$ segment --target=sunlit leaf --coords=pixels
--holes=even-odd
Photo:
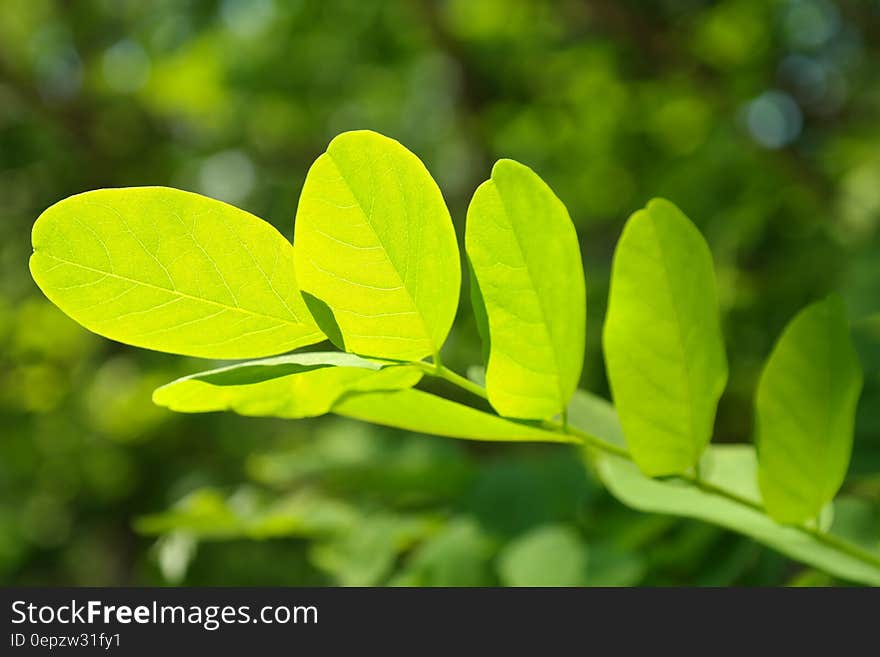
[[[698,488],[680,480],[659,480],[648,478],[631,462],[616,456],[590,449],[593,461],[603,482],[615,497],[628,506],[643,511],[695,518],[738,532],[795,559],[844,579],[880,586],[880,567],[836,547],[796,528],[779,525],[761,511]],[[708,483],[730,491],[751,502],[760,505],[760,496],[756,482],[757,464],[755,450],[749,445],[712,446],[703,458],[702,475]],[[570,421],[584,430],[615,444],[624,444],[621,427],[613,421],[614,411],[610,404],[584,392],[577,392],[569,408]],[[826,531],[834,518],[830,504],[823,513],[820,526]]]
[[[603,333],[605,359],[614,400],[633,459],[646,474],[653,476],[684,473],[694,468],[711,437],[717,403],[727,381],[727,365],[721,331],[712,258],[707,245],[695,226],[670,202],[655,199],[629,219],[618,244],[614,259],[608,312]]]
[[[233,411],[242,415],[293,418],[311,417],[327,413],[335,401],[349,391],[394,390],[414,386],[422,376],[420,370],[410,366],[383,366],[350,354],[316,352],[283,356],[240,364],[183,377],[156,390],[152,398],[156,404],[180,412]]]
[[[768,513],[779,522],[796,523],[815,517],[823,506],[835,496],[845,477],[852,449],[855,412],[862,384],[862,375],[857,355],[850,338],[845,306],[839,298],[831,297],[806,308],[790,322],[772,351],[759,382],[756,399],[756,442],[758,447],[760,488]]]
[[[519,418],[547,418],[561,412],[577,387],[583,362],[585,334],[585,285],[577,234],[565,207],[543,180],[529,168],[511,160],[500,160],[493,168],[491,178],[477,189],[467,212],[466,248],[472,271],[472,295],[478,321],[488,323],[489,353],[486,374],[486,386],[490,402],[501,415]]]
[[[438,353],[449,331],[457,309],[461,275],[457,243],[451,220],[440,190],[421,161],[398,142],[368,130],[339,134],[310,168],[301,195],[295,223],[296,267],[301,286],[323,310],[312,309],[324,329],[344,343],[344,349],[357,354],[402,359],[418,359]]]
[[[419,390],[410,389],[388,392],[358,393],[344,396],[331,408],[334,413],[366,421],[422,433],[458,438],[489,441],[580,442],[576,438],[563,434],[508,420]]]
[[[33,230],[33,255],[30,262],[32,276],[49,299],[82,325],[100,335],[139,347],[206,358],[243,358],[273,355],[325,339],[312,319],[298,288],[293,265],[293,248],[271,225],[246,212],[218,201],[176,189],[146,187],[96,190],[73,196],[50,207],[38,219]]]

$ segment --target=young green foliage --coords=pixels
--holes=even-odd
[[[247,362],[185,377],[154,391],[155,403],[183,412],[228,410],[247,415],[299,418],[332,413],[416,432],[484,441],[527,441],[584,444],[602,481],[617,498],[636,509],[700,518],[734,530],[840,577],[880,584],[880,556],[826,532],[830,503],[845,475],[852,444],[853,420],[862,381],[841,301],[832,298],[803,311],[785,331],[768,362],[757,393],[758,461],[751,446],[706,448],[727,374],[711,255],[700,233],[674,205],[657,199],[628,220],[615,255],[604,344],[608,375],[617,407],[575,390],[583,361],[585,312],[583,271],[575,231],[561,202],[538,176],[522,165],[503,159],[476,192],[468,213],[466,244],[471,270],[471,296],[488,363],[484,387],[435,362],[455,316],[460,284],[459,256],[451,220],[438,188],[418,158],[392,139],[365,130],[337,136],[309,171],[297,213],[295,250],[274,228],[244,211],[194,194],[165,188],[100,190],[74,196],[47,209],[34,225],[31,267],[35,280],[51,300],[87,328],[113,339],[148,348],[210,358],[260,358],[317,342],[327,336],[351,353],[303,353]],[[488,400],[504,417],[412,388],[426,373]],[[393,548],[350,581],[372,579],[397,552],[392,530],[375,538]],[[566,408],[568,423],[549,420]],[[650,479],[658,475],[679,475],[674,482]]]
[[[615,252],[608,312],[603,334],[605,356],[612,393],[631,454],[641,470],[650,476],[681,474],[693,470],[712,435],[716,406],[727,380],[727,365],[721,330],[711,254],[701,234],[675,205],[657,198],[629,218]]]
[[[583,360],[585,336],[585,289],[583,269],[576,231],[565,207],[545,182],[529,168],[512,160],[499,160],[493,168],[491,178],[476,190],[467,213],[466,249],[473,276],[473,297],[478,318],[485,318],[490,336],[486,380],[489,401],[502,416],[542,420],[560,413],[578,386]]]
[[[815,517],[824,505],[835,496],[845,477],[852,449],[855,412],[862,385],[862,375],[856,352],[851,341],[845,307],[841,299],[834,295],[801,311],[788,325],[771,353],[759,382],[756,398],[756,438],[759,462],[758,478],[765,506],[770,516],[782,523],[798,523]]]
[[[233,206],[188,192],[160,187],[97,190],[76,195],[53,205],[38,218],[33,230],[32,276],[49,299],[87,329],[114,340],[154,350],[208,358],[246,358],[273,355],[325,339],[300,296],[293,265],[293,248],[271,225]]]
[[[421,379],[422,372],[413,366],[385,366],[365,360],[351,354],[313,352],[244,363],[183,377],[156,390],[153,397],[155,403],[175,411],[191,413],[230,410],[242,415],[290,418],[312,417],[328,413],[334,403],[346,392],[356,391],[391,390],[411,387]]]
[[[295,265],[302,288],[330,311],[319,318],[322,325],[330,324],[346,351],[363,355],[414,361],[438,353],[452,325],[457,308],[461,278],[459,254],[453,226],[440,190],[421,161],[398,142],[368,130],[339,134],[310,168],[301,195],[295,222]]]

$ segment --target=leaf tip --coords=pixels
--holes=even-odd
[[[662,197],[654,197],[649,200],[645,207],[649,211],[657,210],[666,212],[670,211],[681,212],[680,208],[670,200]]]
[[[153,390],[151,398],[153,404],[164,408],[169,408],[169,403],[166,393],[168,388],[174,384],[170,383],[161,386]]]
[[[522,172],[526,171],[530,173],[534,173],[534,171],[526,165],[509,158],[501,158],[494,163],[491,173],[491,178],[496,178],[499,174],[503,175],[506,171],[517,172]]]
[[[367,129],[358,129],[341,132],[331,139],[326,150],[328,152],[337,147],[366,142],[380,142],[391,143],[402,147],[402,145],[398,140],[373,130]]]

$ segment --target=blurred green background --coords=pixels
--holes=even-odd
[[[803,305],[835,289],[845,295],[866,374],[852,467],[837,518],[880,548],[880,237],[880,0],[597,1],[467,0],[381,2],[308,0],[67,1],[3,0],[0,11],[0,584],[346,584],[478,585],[483,584],[830,584],[834,582],[746,539],[701,523],[628,511],[603,491],[572,449],[556,446],[487,445],[414,435],[330,417],[300,422],[247,419],[229,415],[176,416],[150,404],[153,387],[212,364],[128,348],[86,333],[43,299],[27,272],[30,227],[43,208],[69,195],[102,186],[171,185],[226,200],[261,216],[291,238],[296,201],[308,166],[337,132],[368,127],[399,139],[423,159],[443,190],[460,234],[469,197],[498,157],[515,157],[536,169],[565,201],[579,229],[588,280],[588,349],[582,386],[607,396],[599,339],[613,249],[626,217],[655,195],[672,199],[700,226],[716,259],[732,378],[719,408],[716,441],[750,441],[752,392],[763,360],[785,322]],[[444,359],[459,371],[480,361],[480,347],[466,295]]]

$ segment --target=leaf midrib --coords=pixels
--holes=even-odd
[[[657,227],[655,219],[651,214],[646,214],[655,237],[654,242],[658,248],[660,262],[663,275],[663,279],[674,317],[676,329],[675,333],[682,359],[682,370],[684,377],[686,392],[688,398],[687,411],[692,442],[698,438],[696,427],[693,391],[691,381],[691,373],[686,351],[681,315],[672,290],[671,277],[665,255],[666,250],[661,237],[661,232]],[[699,455],[701,447],[692,443],[690,453]]]
[[[555,379],[558,396],[555,401],[559,402],[562,410],[565,405],[565,394],[562,388],[561,366],[559,361],[560,355],[557,348],[556,342],[551,335],[547,318],[548,314],[544,306],[543,295],[538,293],[526,255],[516,228],[511,219],[511,215],[504,197],[496,181],[493,181],[494,190],[499,199],[502,210],[513,235],[515,244],[523,261],[525,270],[532,292],[536,299],[541,316],[541,326],[551,348],[555,369],[551,376]]]
[[[424,315],[414,296],[407,285],[406,281],[389,255],[387,247],[371,222],[372,214],[372,206],[369,214],[365,211],[364,203],[349,180],[342,166],[328,149],[326,153],[330,161],[338,172],[342,181],[354,199],[366,225],[370,230],[381,247],[381,252],[401,286],[416,312],[424,332],[424,338],[429,344],[436,357],[438,349],[434,342],[433,336],[427,325]],[[375,182],[371,174],[371,197],[375,197]],[[377,335],[371,337],[382,339],[395,336],[383,336]],[[398,178],[396,168],[392,173],[397,181]],[[404,209],[408,217],[408,209]]]
[[[41,250],[35,250],[33,254],[49,258],[81,269],[152,289],[159,290],[172,295],[219,307],[229,311],[236,312],[260,318],[273,320],[294,326],[302,327],[307,326],[301,322],[286,318],[250,310],[239,306],[233,306],[207,298],[201,297],[122,275],[86,265],[51,254]],[[318,335],[318,331],[311,334]]]
[[[825,381],[826,385],[826,394],[823,398],[826,402],[824,406],[824,435],[826,439],[818,443],[819,463],[826,463],[831,441],[830,439],[832,420],[832,404],[836,411],[840,400],[834,393],[839,386],[834,385],[840,378],[838,368],[843,366],[841,357],[834,358],[837,351],[835,318],[827,307],[822,307],[823,312],[827,315],[822,318],[825,322],[826,338],[825,342],[827,346],[826,356],[828,360],[828,376]],[[827,476],[823,484],[823,489],[827,487]]]

